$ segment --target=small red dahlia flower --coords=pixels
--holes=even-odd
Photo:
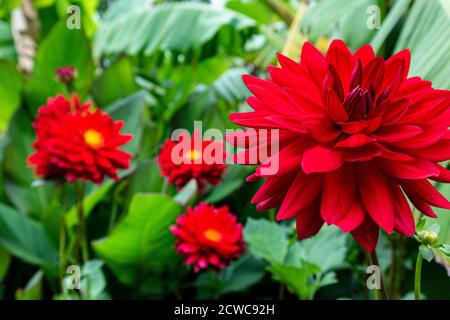
[[[206,183],[216,185],[220,183],[223,174],[228,165],[225,164],[226,155],[223,151],[223,143],[218,141],[203,140],[197,135],[192,139],[184,135],[180,137],[182,140],[176,143],[168,138],[162,147],[158,157],[158,162],[161,169],[161,175],[168,177],[168,182],[175,185],[180,188],[187,184],[191,179],[195,179],[200,190],[204,189]],[[200,142],[199,146],[195,146],[195,139]],[[222,154],[218,153],[221,149]]]
[[[337,225],[345,232],[350,232],[359,244],[370,253],[376,246],[380,227],[388,233],[395,231],[406,236],[412,236],[415,230],[414,219],[405,194],[416,208],[427,216],[436,217],[431,207],[450,208],[450,202],[439,193],[427,179],[450,183],[450,171],[437,163],[450,159],[450,91],[433,89],[430,82],[417,77],[408,77],[410,54],[408,50],[403,50],[385,61],[382,57],[375,57],[372,47],[365,45],[352,54],[342,41],[334,40],[324,56],[308,42],[303,46],[300,64],[282,55],[278,56],[281,67],[269,67],[270,81],[248,76],[243,77],[245,83],[254,95],[247,100],[254,112],[231,114],[230,119],[237,124],[256,129],[279,129],[279,153],[265,161],[249,179],[268,178],[252,200],[262,210],[279,206],[277,220],[296,218],[299,239],[311,237],[318,232],[324,223]],[[265,176],[260,169],[279,158],[279,169],[277,174]]]
[[[176,249],[180,254],[185,256],[185,265],[193,265],[195,273],[206,268],[212,268],[217,270],[222,268],[229,264],[232,260],[239,258],[245,250],[243,243],[243,229],[241,224],[237,222],[236,216],[229,212],[228,207],[225,206],[218,208],[206,203],[201,203],[194,208],[188,208],[187,213],[178,217],[176,225],[172,226],[171,230],[177,240],[176,245]]]
[[[76,75],[76,68],[72,67],[61,67],[56,70],[56,76],[58,80],[59,81],[63,83],[70,83],[74,81],[75,81]]]
[[[54,99],[50,98],[46,106],[39,108],[36,120],[33,124],[37,138],[33,145],[35,151],[28,159],[28,163],[35,168],[35,174],[46,179],[57,178],[65,178],[70,182],[78,179],[89,180],[100,184],[106,176],[118,180],[117,169],[128,169],[130,162],[131,154],[117,149],[131,140],[132,136],[128,134],[121,134],[120,130],[124,125],[123,121],[115,121],[106,113],[99,110],[90,110],[91,103],[80,104],[77,96],[73,95],[71,100],[67,100],[64,96],[58,96]]]

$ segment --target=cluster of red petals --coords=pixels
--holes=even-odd
[[[58,80],[59,81],[63,83],[70,83],[74,81],[75,81],[76,75],[76,68],[72,67],[68,66],[70,67],[61,67],[56,70],[56,76]]]
[[[170,184],[175,184],[177,188],[181,188],[185,185],[192,179],[196,180],[199,190],[203,190],[206,184],[216,185],[220,183],[227,165],[225,163],[226,155],[224,152],[222,157],[220,157],[221,161],[205,161],[205,150],[209,149],[212,150],[211,154],[214,155],[216,150],[223,150],[223,143],[218,141],[206,140],[202,140],[202,138],[195,134],[192,139],[184,134],[178,142],[167,139],[162,147],[158,157],[158,162],[161,169],[161,175],[167,177]],[[190,145],[190,148],[176,148],[186,144]],[[182,158],[182,162],[175,161],[174,157]],[[199,142],[199,146],[194,145],[196,138]],[[187,141],[182,140],[187,138]]]
[[[117,169],[127,169],[130,164],[131,154],[117,149],[131,140],[132,136],[128,134],[121,134],[120,131],[124,124],[123,121],[115,121],[106,113],[99,110],[91,110],[91,103],[80,104],[78,97],[74,94],[70,100],[61,95],[54,98],[49,98],[46,106],[39,108],[37,117],[33,125],[37,138],[33,144],[35,151],[28,159],[28,163],[35,168],[36,175],[48,179],[59,179],[64,178],[71,182],[77,179],[89,180],[100,184],[105,176],[118,180]]]
[[[310,42],[303,46],[300,64],[282,55],[278,55],[280,67],[269,67],[270,79],[264,80],[244,75],[244,82],[254,95],[247,100],[254,112],[232,114],[230,118],[235,124],[257,129],[279,129],[279,162],[279,171],[275,175],[263,176],[258,169],[249,179],[267,178],[252,200],[262,210],[280,206],[277,220],[296,218],[298,235],[301,239],[315,235],[324,223],[337,225],[345,232],[350,232],[359,244],[370,253],[376,246],[380,227],[388,233],[395,231],[406,236],[412,236],[416,227],[405,194],[418,210],[430,217],[436,217],[431,207],[450,208],[450,202],[438,192],[428,180],[450,183],[450,172],[438,163],[450,159],[450,91],[432,89],[431,83],[418,77],[408,77],[410,54],[408,50],[403,50],[385,61],[382,57],[376,57],[371,46],[365,45],[352,54],[342,41],[334,40],[324,57]],[[269,157],[261,166],[271,162]]]
[[[218,208],[206,203],[201,203],[195,207],[187,209],[187,213],[178,217],[176,225],[172,226],[171,230],[177,240],[176,245],[176,250],[185,257],[184,264],[193,266],[195,272],[205,269],[210,268],[217,270],[222,268],[229,264],[232,260],[239,258],[245,250],[243,242],[243,228],[241,224],[237,222],[236,216],[229,212],[228,208],[225,206]]]

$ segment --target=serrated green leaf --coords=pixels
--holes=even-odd
[[[288,247],[288,239],[285,231],[279,224],[263,219],[256,220],[249,218],[244,229],[244,236],[245,240],[248,245],[250,252],[259,257],[267,260],[272,263],[277,263],[282,264],[287,253]]]
[[[274,279],[286,285],[289,291],[297,295],[301,299],[312,299],[313,296],[318,287],[309,283],[310,279],[313,274],[317,272],[317,267],[305,265],[301,268],[293,266],[289,266],[277,263],[274,263],[267,268],[272,274]]]

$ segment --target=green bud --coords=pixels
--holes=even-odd
[[[424,230],[417,233],[422,243],[426,244],[427,245],[432,245],[438,242],[438,234],[434,231],[430,231]]]

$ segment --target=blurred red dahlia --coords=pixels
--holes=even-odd
[[[80,104],[78,97],[74,94],[70,101],[61,95],[54,98],[49,98],[47,105],[39,108],[37,117],[33,125],[37,138],[33,144],[35,151],[28,159],[28,163],[35,168],[35,174],[46,179],[57,178],[64,178],[71,182],[77,179],[89,180],[100,184],[106,176],[118,180],[117,169],[128,169],[130,162],[131,154],[117,149],[131,140],[132,136],[128,134],[121,134],[120,130],[124,125],[123,121],[115,121],[106,113],[99,110],[90,110],[92,103]]]
[[[352,54],[341,40],[332,41],[325,57],[309,43],[304,44],[299,64],[282,55],[278,56],[281,67],[269,67],[270,81],[248,76],[243,77],[245,83],[254,95],[247,100],[254,112],[232,114],[230,118],[234,123],[251,128],[279,129],[279,164],[279,171],[276,175],[264,176],[259,169],[274,159],[268,159],[249,179],[267,178],[252,200],[261,211],[281,205],[277,217],[278,221],[296,217],[298,235],[300,239],[312,236],[318,232],[324,223],[337,225],[345,232],[351,232],[356,241],[367,251],[371,252],[377,245],[379,226],[388,233],[395,231],[406,236],[412,236],[415,230],[414,219],[405,194],[417,209],[427,216],[436,217],[431,206],[450,209],[450,202],[439,193],[427,179],[450,183],[450,172],[437,163],[450,159],[450,91],[433,89],[430,82],[417,77],[407,77],[410,63],[410,52],[403,50],[387,60],[375,56],[371,46],[365,45]]]
[[[186,135],[180,136],[183,140],[177,142],[167,139],[162,147],[158,157],[158,162],[161,169],[161,175],[168,177],[168,182],[175,185],[180,188],[187,184],[191,179],[195,179],[200,190],[203,190],[207,183],[214,185],[218,185],[227,166],[225,164],[226,154],[218,155],[221,161],[206,161],[206,155],[205,150],[212,150],[211,155],[215,156],[215,150],[223,150],[223,143],[218,141],[205,140],[201,140],[201,137],[195,134],[193,140]],[[197,138],[200,143],[198,147],[193,143]],[[187,142],[188,147],[183,149]]]
[[[206,203],[201,203],[194,208],[188,208],[186,214],[179,216],[175,225],[170,228],[177,240],[176,245],[176,249],[181,255],[185,256],[184,264],[193,266],[195,272],[205,269],[210,268],[218,270],[228,265],[231,261],[240,257],[245,249],[243,242],[243,229],[241,224],[237,222],[236,216],[229,212],[228,207],[225,206],[218,208]]]

